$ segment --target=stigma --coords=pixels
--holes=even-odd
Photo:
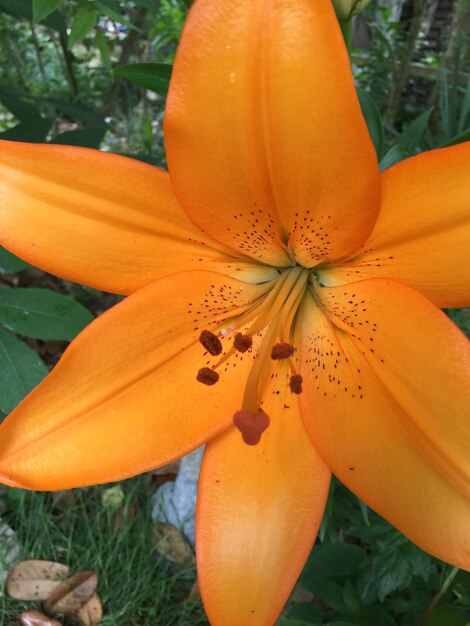
[[[270,418],[262,408],[267,382],[272,375],[273,367],[289,380],[286,385],[292,394],[297,395],[302,394],[302,376],[296,370],[294,359],[295,352],[294,333],[296,315],[310,280],[310,270],[298,266],[284,271],[267,292],[238,316],[221,322],[218,327],[204,330],[200,333],[199,341],[209,355],[219,357],[218,361],[210,366],[210,360],[197,373],[196,380],[207,386],[214,386],[219,380],[218,369],[230,358],[239,354],[254,358],[246,383],[240,407],[233,415],[233,424],[240,431],[243,441],[248,445],[257,445],[270,423]],[[224,352],[223,342],[229,342]],[[254,337],[258,338],[255,347]]]

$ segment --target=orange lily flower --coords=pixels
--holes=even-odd
[[[437,307],[463,306],[469,300],[469,143],[412,157],[381,174],[356,95],[348,58],[330,0],[197,0],[189,15],[178,51],[167,103],[165,133],[170,173],[115,155],[73,147],[2,143],[0,148],[1,244],[26,260],[60,276],[129,297],[97,319],[75,339],[48,378],[19,405],[0,427],[0,478],[6,485],[51,490],[118,480],[163,465],[207,442],[199,484],[196,537],[200,588],[209,619],[214,626],[269,625],[275,621],[311,549],[324,509],[331,471],[369,505],[425,550],[460,567],[470,568],[470,435],[468,415],[469,351],[465,337]]]

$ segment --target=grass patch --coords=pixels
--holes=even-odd
[[[103,504],[103,495],[107,486],[73,490],[56,494],[7,489],[4,494],[5,510],[1,518],[15,530],[20,547],[19,559],[31,558],[57,561],[69,566],[72,573],[84,570],[96,570],[99,578],[98,591],[103,604],[104,614],[101,626],[196,626],[208,624],[199,601],[185,599],[197,577],[194,565],[181,567],[171,563],[156,553],[154,548],[153,527],[150,516],[152,487],[149,476],[142,476],[120,483],[124,493],[124,501],[117,507]],[[3,593],[0,598],[1,626],[17,624],[16,619],[22,610],[34,608],[32,604],[10,599]]]

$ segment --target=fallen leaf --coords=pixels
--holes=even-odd
[[[44,604],[44,610],[48,613],[60,613],[69,614],[77,612],[83,605],[87,603],[96,590],[97,582],[97,574],[93,571],[82,571],[62,582],[53,592]]]
[[[193,552],[189,543],[178,529],[170,524],[162,523],[155,523],[154,530],[155,549],[166,558],[171,561],[180,564],[185,564],[193,560]]]
[[[82,606],[78,612],[77,616],[81,626],[96,626],[101,621],[103,614],[101,602],[99,596],[95,593],[88,601],[86,604]]]
[[[28,600],[41,601],[46,600],[68,575],[69,568],[62,564],[50,561],[38,560],[24,560],[14,565],[8,575],[6,583],[6,590],[8,595],[13,598],[20,600]]]
[[[30,610],[22,613],[19,618],[22,626],[63,626],[59,621],[50,618],[45,615],[44,614],[34,610]]]

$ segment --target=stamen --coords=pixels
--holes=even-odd
[[[233,345],[238,352],[245,353],[252,345],[252,340],[251,336],[247,335],[243,335],[242,333],[237,333],[234,339]]]
[[[235,354],[247,352],[253,345],[253,338],[261,333],[261,343],[257,348],[254,361],[247,379],[240,411],[235,412],[233,419],[234,424],[241,433],[246,444],[255,445],[259,442],[262,434],[269,426],[270,420],[267,414],[261,409],[263,390],[272,369],[271,360],[286,360],[291,373],[289,384],[292,393],[298,394],[302,393],[302,376],[297,374],[293,361],[294,347],[291,342],[294,335],[295,318],[309,281],[310,270],[298,266],[282,273],[276,283],[269,288],[268,292],[254,302],[245,310],[225,320],[217,332],[222,336],[234,333],[233,346],[223,354],[222,345],[218,336],[207,330],[201,331],[200,342],[211,355],[221,355],[217,364],[199,370],[197,380],[207,385],[214,385],[219,377],[215,370]]]
[[[211,386],[215,384],[219,379],[219,374],[215,371],[207,367],[199,369],[196,379],[200,382],[206,385]]]
[[[199,340],[202,345],[211,355],[216,356],[222,353],[222,345],[220,341],[216,335],[211,332],[207,330],[203,330],[200,335]]]
[[[302,385],[303,379],[301,375],[297,374],[293,374],[290,378],[289,385],[291,392],[298,395],[302,393]]]
[[[247,411],[239,411],[235,413],[233,419],[234,425],[238,428],[242,435],[244,442],[249,445],[255,445],[259,443],[262,434],[268,427],[270,423],[270,419],[265,412],[260,409],[255,413],[251,413]]]
[[[276,343],[272,348],[271,355],[272,360],[277,360],[286,359],[292,356],[294,352],[294,347],[290,344],[286,342]]]

